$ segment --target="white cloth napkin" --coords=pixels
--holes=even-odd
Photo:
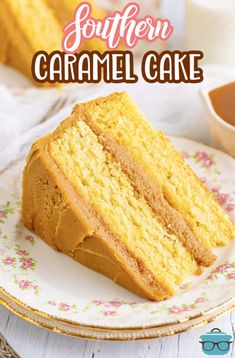
[[[204,68],[205,81],[200,84],[149,84],[143,81],[139,75],[140,80],[137,84],[99,85],[79,85],[67,86],[63,89],[42,89],[31,87],[28,81],[14,70],[2,65],[0,69],[0,170],[4,169],[9,163],[26,154],[34,140],[44,134],[54,129],[59,122],[72,111],[72,104],[66,107],[43,123],[39,123],[60,96],[65,96],[78,102],[105,95],[115,91],[128,91],[133,97],[142,111],[149,119],[155,128],[159,128],[168,134],[185,137],[206,143],[210,143],[206,117],[199,93],[201,88],[221,84],[235,79],[235,69],[231,69],[220,66],[211,65]]]

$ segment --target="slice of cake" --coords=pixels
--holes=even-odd
[[[29,62],[25,60],[24,54],[15,46],[13,42],[5,28],[4,29],[3,24],[0,24],[0,41],[1,45],[0,50],[0,63],[3,63],[14,68],[23,74],[29,77],[30,76],[29,71]]]
[[[163,300],[173,295],[186,275],[200,273],[203,266],[208,266],[216,260],[211,250],[214,246],[229,243],[233,234],[233,225],[214,198],[207,190],[167,139],[161,132],[155,132],[126,93],[116,93],[109,96],[76,106],[71,116],[64,121],[53,133],[37,141],[31,149],[24,172],[23,185],[23,218],[25,226],[35,232],[52,247],[65,253],[85,265],[108,276],[121,285],[145,297],[155,300]]]

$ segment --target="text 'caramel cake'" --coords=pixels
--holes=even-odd
[[[28,157],[23,180],[23,218],[25,226],[33,231],[52,247],[69,255],[81,263],[111,278],[119,284],[144,297],[154,300],[162,300],[170,297],[177,291],[177,287],[187,275],[202,273],[202,268],[211,265],[215,259],[212,248],[227,244],[233,239],[233,225],[213,196],[200,181],[162,132],[153,130],[150,124],[138,110],[130,97],[125,93],[114,93],[107,97],[76,105],[71,115],[52,133],[36,141]]]

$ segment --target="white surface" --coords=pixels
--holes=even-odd
[[[206,356],[201,352],[200,344],[198,343],[200,335],[211,330],[213,328],[218,327],[222,330],[230,334],[234,334],[235,330],[234,324],[235,320],[235,312],[228,314],[223,318],[219,319],[215,322],[208,325],[191,331],[165,338],[148,340],[149,341],[123,342],[101,342],[82,340],[64,336],[38,328],[16,317],[0,306],[0,331],[8,340],[23,358],[112,358],[205,358]],[[226,358],[235,356],[235,351],[232,346],[230,353],[224,356]]]
[[[94,358],[126,358],[124,357],[133,358],[150,358],[154,357],[159,358],[196,358],[205,357],[205,354],[201,353],[199,342],[199,336],[213,328],[218,327],[226,332],[235,334],[235,312],[229,314],[215,322],[203,327],[171,337],[147,341],[131,342],[95,342],[76,339],[59,335],[36,327],[16,317],[4,308],[0,306],[0,330],[13,346],[22,358],[73,358],[77,357]],[[173,110],[172,106],[167,106],[168,99],[158,103],[164,110],[165,116],[162,117],[161,125],[168,124],[168,131],[172,134],[178,134],[178,127],[180,119],[182,115],[182,108],[184,104],[191,113],[194,119],[201,116],[202,112],[199,99],[196,103],[192,101],[187,102],[186,93],[184,99],[179,100],[179,106]],[[178,44],[182,44],[182,26],[178,25],[183,12],[182,4],[184,0],[164,0],[163,6],[165,15],[173,19],[176,30],[172,40],[172,47],[177,48]],[[194,135],[195,127],[191,127],[191,122],[188,122],[184,135],[197,139],[201,138],[202,141],[208,142],[209,140],[205,121],[205,136],[203,133],[197,134],[197,138]],[[0,69],[0,74],[1,78],[8,79],[8,75]],[[223,357],[235,357],[235,350],[231,350],[230,354]],[[34,131],[31,129],[29,135],[34,135]],[[13,159],[19,152],[16,151],[13,155]],[[169,91],[173,93],[173,85]],[[199,105],[200,110],[195,112]],[[148,112],[149,108],[143,108]],[[156,113],[158,108],[156,105]]]

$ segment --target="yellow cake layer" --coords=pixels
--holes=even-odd
[[[75,109],[79,116],[80,112],[84,113],[90,121],[94,123],[126,149],[140,163],[155,181],[157,185],[161,187],[168,202],[181,213],[184,219],[190,227],[195,235],[205,247],[211,248],[217,245],[224,245],[233,239],[234,231],[233,225],[221,207],[212,195],[200,181],[185,161],[162,132],[153,130],[150,124],[138,110],[130,97],[125,93],[117,93],[104,98],[89,102],[83,105],[78,105]],[[82,111],[80,111],[80,106],[82,106]]]
[[[0,24],[0,44],[1,42],[0,51],[0,62],[2,63],[6,63],[7,61],[7,56],[9,44],[9,38],[6,31],[5,32],[5,27],[4,29],[1,23]]]
[[[3,23],[0,23],[0,44],[1,42],[0,51],[0,63],[3,63],[14,68],[27,76],[29,76],[29,63],[25,60],[24,56],[21,51],[19,51],[12,40],[7,32]]]
[[[103,221],[108,225],[109,229],[132,254],[143,263],[158,281],[169,287],[169,291],[173,292],[176,285],[180,283],[186,274],[195,273],[197,265],[176,235],[169,234],[159,221],[145,199],[135,192],[127,175],[122,171],[121,167],[103,147],[99,142],[97,137],[86,123],[82,121],[78,121],[66,128],[57,137],[50,140],[49,149],[50,154],[68,180],[83,198],[94,206],[101,216]]]

